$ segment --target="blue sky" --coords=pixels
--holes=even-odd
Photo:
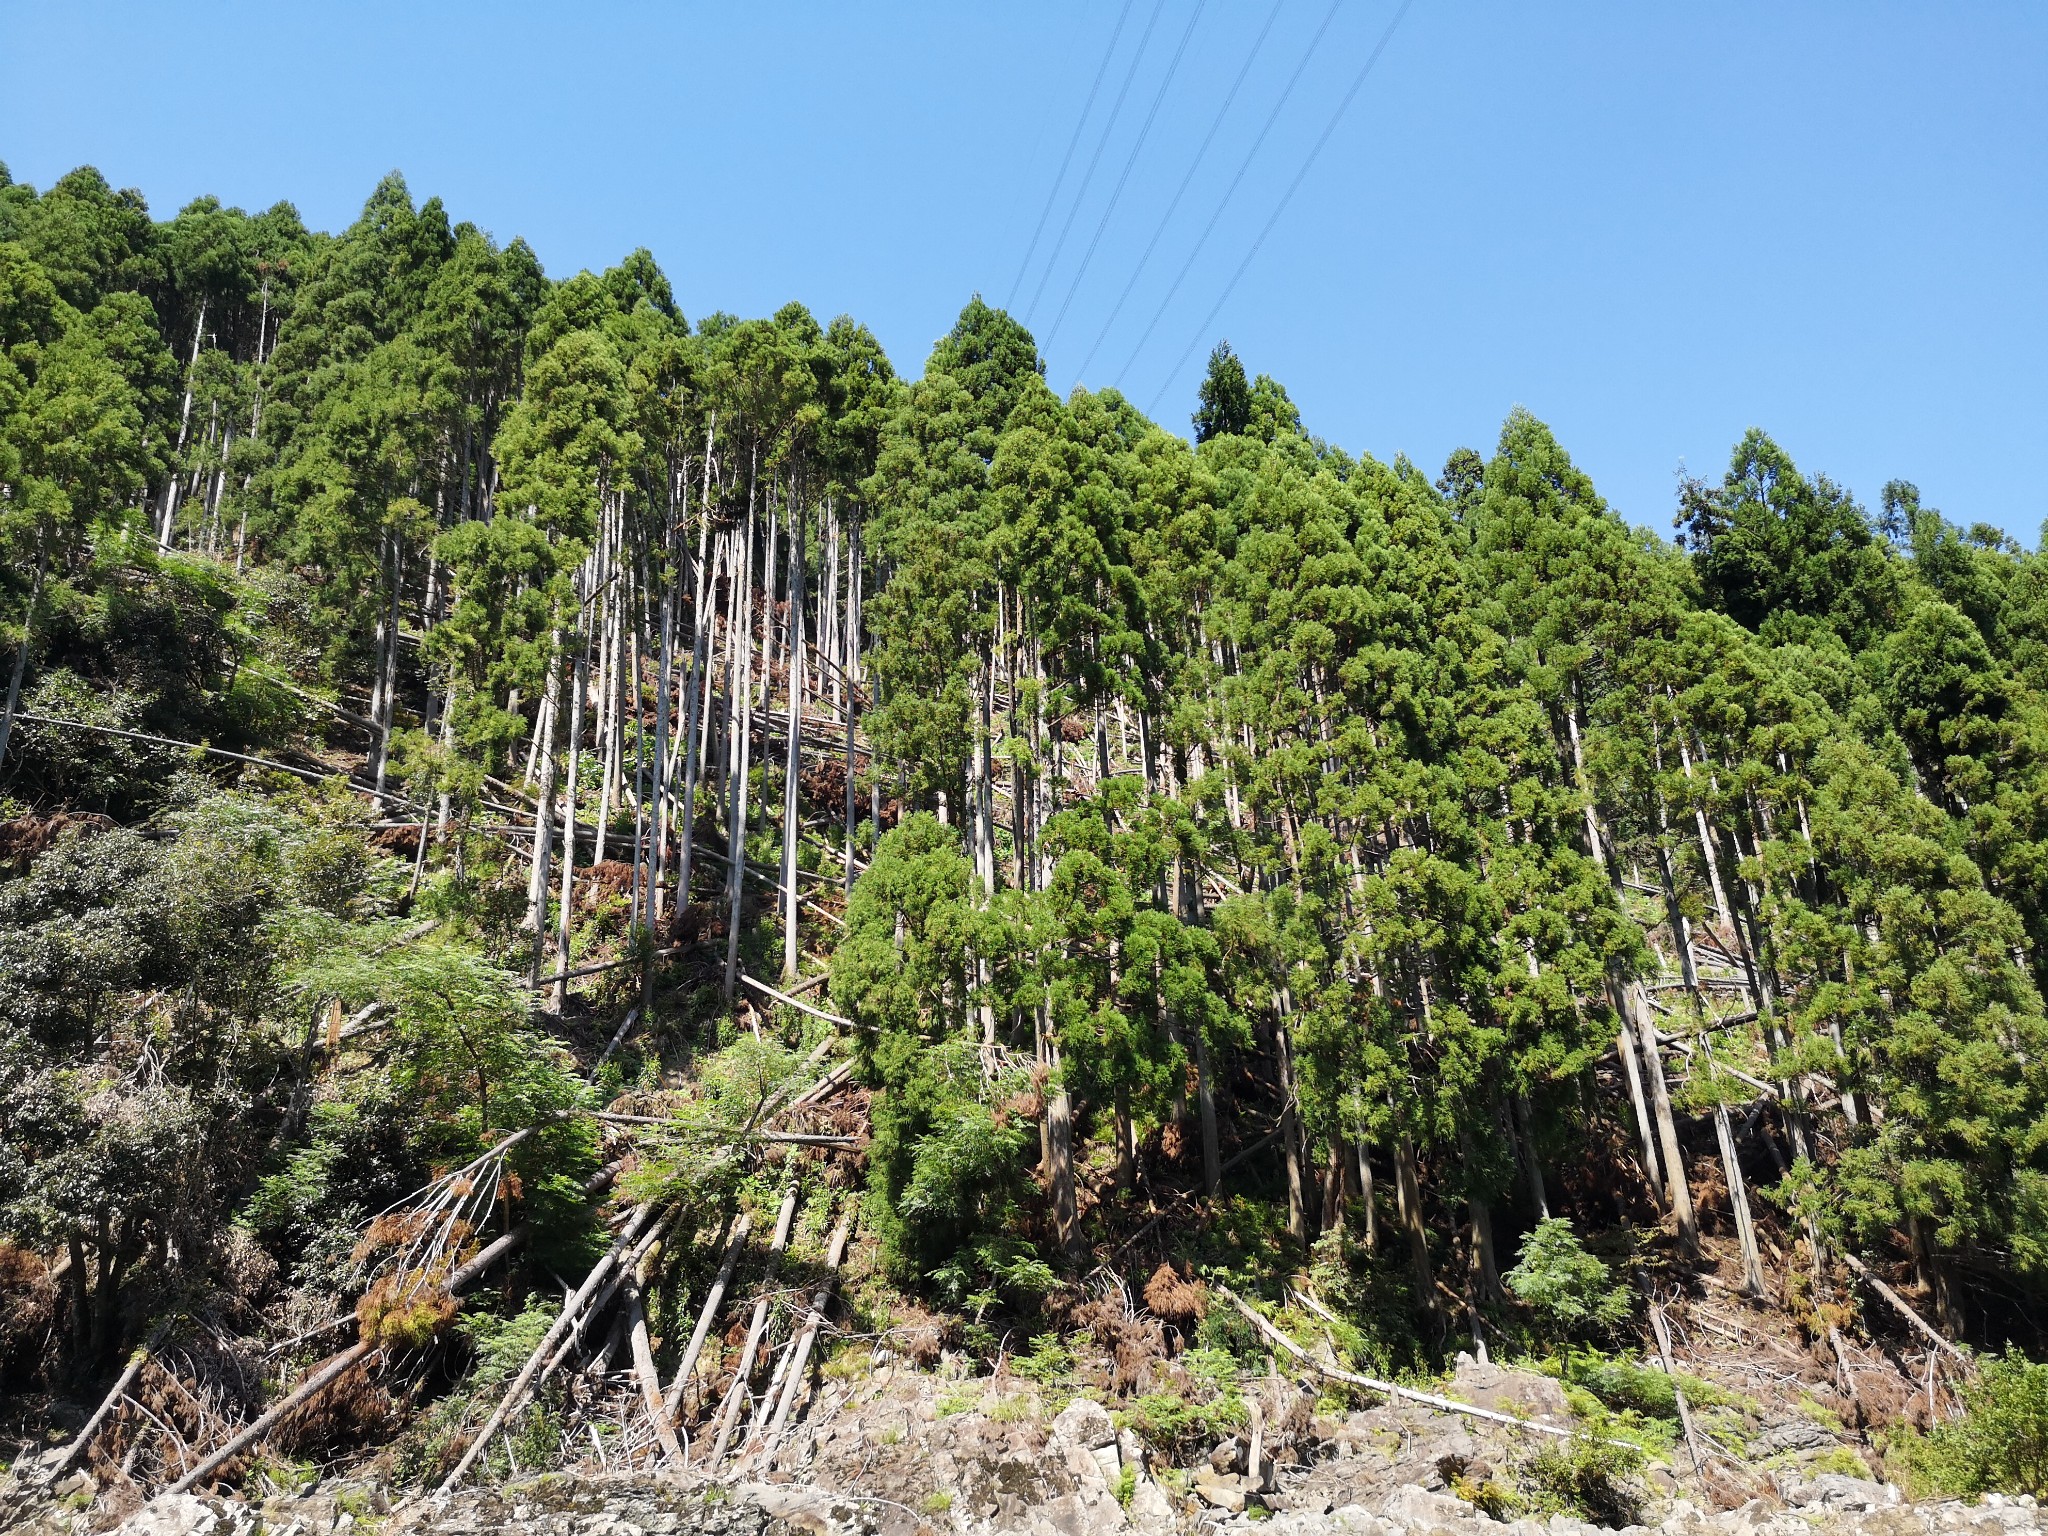
[[[1155,231],[1159,244],[1084,380],[1112,384],[1183,431],[1207,348],[1218,335],[1289,387],[1311,429],[1348,447],[1436,467],[1454,446],[1488,447],[1513,404],[1542,415],[1625,516],[1668,533],[1678,465],[1717,476],[1736,437],[1753,423],[1873,504],[1885,479],[1907,477],[1957,522],[1990,521],[2035,545],[2048,494],[2048,8],[2037,4],[1521,4],[1418,0],[1213,324],[1202,325],[1394,13],[1395,0],[1344,0],[1151,341],[1124,365],[1326,14],[1328,0],[1284,0],[1174,218],[1162,217],[1272,8],[1270,0],[1133,1],[1062,196],[1102,142],[1100,160],[1032,317],[1056,388],[1070,387]],[[290,198],[314,226],[340,228],[387,169],[504,239],[523,234],[557,277],[648,245],[689,312],[765,313],[790,299],[864,320],[910,374],[971,292],[1006,301],[1122,5],[1087,5],[116,5],[9,0],[0,10],[0,159],[37,186],[83,162],[145,192],[160,217],[202,192],[251,208]],[[1020,310],[1070,207],[1054,205]],[[1123,110],[1099,137],[1134,54]]]

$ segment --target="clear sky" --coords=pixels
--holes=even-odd
[[[1115,384],[1183,431],[1207,349],[1219,335],[1289,388],[1311,430],[1347,447],[1436,467],[1459,444],[1487,449],[1513,404],[1542,416],[1625,516],[1668,533],[1678,466],[1717,476],[1743,428],[1765,426],[1808,471],[1827,471],[1869,503],[1897,475],[1958,522],[1991,521],[2034,546],[2048,498],[2048,5],[2004,4],[1483,3],[1417,0],[1213,322],[1204,324],[1394,15],[1397,0],[1345,0],[1329,1],[1134,0],[1014,308],[1029,313],[1056,388]],[[39,187],[81,162],[145,193],[160,218],[202,192],[253,209],[289,198],[315,227],[342,227],[388,169],[503,239],[523,234],[557,277],[648,245],[688,312],[767,313],[789,299],[865,321],[911,375],[971,292],[1006,303],[1124,4],[1083,5],[113,4],[0,0],[0,159]],[[1149,340],[1136,346],[1304,57],[1294,88]]]

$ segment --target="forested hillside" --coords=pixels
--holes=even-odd
[[[305,1371],[328,1406],[281,1425],[272,1450],[317,1459],[385,1445],[399,1476],[436,1480],[485,1456],[546,1461],[565,1423],[772,1457],[840,1270],[844,1329],[990,1362],[1084,1337],[1109,1291],[1213,1350],[1264,1356],[1236,1314],[1174,1300],[1211,1283],[1271,1299],[1311,1275],[1347,1359],[1381,1375],[1633,1325],[1643,1293],[1704,1273],[1788,1311],[1809,1335],[1913,1331],[1907,1306],[1952,1339],[2040,1351],[2048,1278],[2048,565],[1984,522],[1958,527],[1896,480],[1868,507],[1757,430],[1666,508],[1611,509],[1543,423],[1523,411],[1436,470],[1356,456],[1309,433],[1283,387],[1217,347],[1188,438],[1109,392],[1055,396],[1023,327],[973,298],[910,382],[855,319],[707,313],[643,252],[565,280],[389,177],[339,235],[201,200],[166,221],[88,168],[39,192],[0,175],[0,590],[8,674],[0,769],[0,1372],[21,1424],[61,1397],[91,1407],[144,1344],[91,1454],[148,1484],[240,1475],[255,1453],[232,1436]]]

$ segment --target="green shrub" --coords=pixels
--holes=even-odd
[[[1614,1283],[1608,1266],[1586,1250],[1567,1219],[1552,1218],[1539,1222],[1523,1242],[1517,1265],[1503,1277],[1510,1291],[1537,1316],[1540,1324],[1553,1337],[1564,1339],[1587,1337],[1607,1332],[1625,1320],[1631,1307],[1627,1289]]]
[[[1966,1495],[1994,1492],[2048,1498],[2048,1363],[2035,1363],[2016,1353],[1985,1358],[1979,1378],[1962,1388],[1963,1415],[1903,1443],[1904,1457],[1917,1490]]]
[[[1074,1357],[1056,1332],[1048,1331],[1035,1338],[1030,1352],[1014,1356],[1011,1364],[1013,1370],[1031,1380],[1048,1384],[1069,1373],[1074,1366]]]
[[[1567,1514],[1615,1529],[1637,1523],[1644,1495],[1638,1477],[1645,1460],[1642,1451],[1609,1438],[1604,1424],[1596,1421],[1586,1432],[1536,1453],[1521,1471],[1532,1506],[1541,1512]]]

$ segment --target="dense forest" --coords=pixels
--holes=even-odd
[[[840,1280],[854,1333],[909,1329],[984,1364],[1077,1329],[1108,1278],[1171,1320],[1174,1277],[1270,1298],[1285,1275],[1313,1274],[1350,1360],[1386,1375],[1538,1340],[1553,1276],[1597,1253],[1618,1277],[1706,1271],[1794,1313],[1811,1333],[1902,1326],[1865,1274],[1953,1339],[2039,1351],[2048,1282],[2048,564],[1984,521],[1959,527],[1894,480],[1869,507],[1753,429],[1718,476],[1679,481],[1670,540],[1620,516],[1530,413],[1435,470],[1353,455],[1309,433],[1283,386],[1217,346],[1186,437],[1109,391],[1055,396],[1028,331],[975,297],[910,381],[854,319],[685,313],[648,252],[564,280],[389,176],[340,235],[201,198],[167,221],[85,168],[39,192],[0,173],[0,662],[0,1377],[16,1402],[93,1402],[156,1357],[165,1387],[110,1418],[103,1456],[155,1484],[235,1473],[230,1434],[294,1380],[348,1385],[286,1447],[316,1457],[389,1442],[405,1476],[436,1479],[483,1456],[543,1457],[535,1422],[581,1410],[547,1379],[572,1350],[634,1357],[613,1416],[725,1443],[759,1383],[752,1444],[781,1432],[825,1304],[762,1289],[742,1351],[711,1325],[738,1259]],[[1205,1347],[1251,1347],[1212,1313]]]

